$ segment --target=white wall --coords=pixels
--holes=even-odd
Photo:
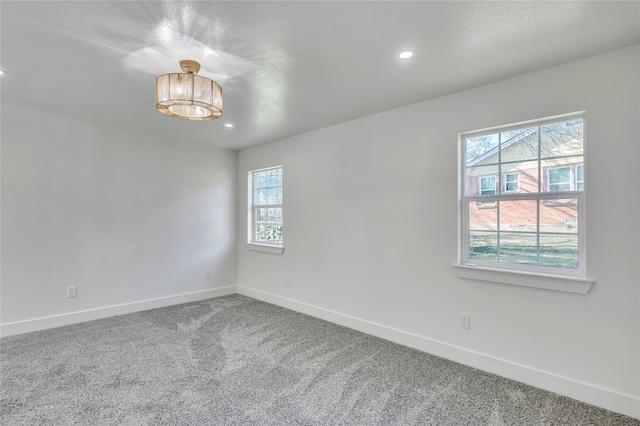
[[[640,418],[640,223],[640,179],[637,170],[640,159],[640,47],[636,46],[319,130],[236,153],[211,147],[203,141],[171,141],[127,129],[117,129],[2,104],[2,182],[0,324],[4,335],[234,292],[236,282],[240,292],[332,320],[377,335]],[[581,110],[587,110],[588,274],[598,280],[588,295],[581,295],[457,279],[452,267],[457,257],[457,136],[460,132]],[[248,170],[280,164],[284,165],[285,251],[282,256],[246,250],[246,178]],[[458,313],[471,313],[471,330],[458,328]],[[66,287],[78,286],[78,298],[66,299]],[[211,280],[203,280],[204,270],[211,271]]]
[[[639,45],[372,116],[241,151],[238,170],[239,218],[238,234],[239,292],[312,314],[620,412],[640,418],[640,341],[639,244],[640,179],[637,170],[640,163],[639,98]],[[457,133],[582,110],[586,110],[587,243],[588,275],[598,280],[588,295],[581,295],[459,279],[452,266],[457,261],[458,198]],[[246,250],[247,171],[280,164],[284,166],[285,251],[282,256]],[[458,327],[459,312],[471,313],[471,329]]]
[[[235,290],[237,268],[235,239],[237,152],[214,148],[201,141],[169,141],[143,130],[116,129],[6,104],[2,108],[2,254],[1,319],[3,336],[11,334],[208,297]],[[77,299],[67,299],[67,286],[77,286]],[[209,280],[203,279],[206,270],[212,272]]]

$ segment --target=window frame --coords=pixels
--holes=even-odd
[[[247,245],[250,250],[260,251],[269,253],[282,254],[284,249],[284,231],[281,241],[258,240],[256,234],[257,224],[257,209],[280,209],[282,218],[281,224],[284,230],[284,219],[283,196],[282,197],[284,178],[284,173],[282,165],[252,170],[248,171],[248,209],[247,232]],[[281,173],[280,186],[266,188],[264,189],[280,188],[281,199],[281,203],[265,203],[259,204],[255,203],[255,177],[257,173],[269,172],[267,171],[280,170]]]
[[[456,272],[459,277],[472,279],[586,294],[594,281],[586,275],[586,190],[575,190],[575,165],[571,165],[571,191],[559,192],[545,192],[548,187],[539,183],[538,191],[533,193],[521,192],[520,184],[518,175],[518,190],[506,191],[506,175],[518,172],[502,172],[502,163],[498,162],[498,176],[505,175],[504,182],[499,183],[501,192],[491,196],[485,195],[466,195],[468,183],[465,140],[469,138],[524,129],[535,126],[540,129],[544,126],[574,120],[582,120],[583,129],[582,150],[582,162],[578,165],[583,167],[583,188],[586,160],[586,112],[574,113],[517,123],[459,134],[459,250]],[[577,200],[578,208],[578,267],[574,269],[570,268],[469,259],[470,243],[470,206],[473,201],[478,205],[492,203],[498,205],[499,201],[522,200],[536,200],[540,205],[548,200],[560,200],[569,198]],[[542,179],[542,163],[545,158],[539,149],[536,160],[538,164],[538,181]],[[538,221],[536,235],[541,233]]]

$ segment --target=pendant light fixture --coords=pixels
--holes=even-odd
[[[200,69],[200,64],[192,60],[183,60],[179,62],[184,73],[172,73],[159,76],[156,81],[156,108],[162,113],[173,117],[190,120],[212,120],[218,118],[222,115],[222,90],[219,84],[214,81],[196,74]]]

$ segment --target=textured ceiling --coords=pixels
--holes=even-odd
[[[329,1],[271,2],[121,2],[54,2],[2,1],[0,5],[1,27],[1,67],[7,74],[2,77],[2,106],[17,105],[27,108],[47,108],[62,114],[123,128],[207,143],[226,148],[240,149],[484,84],[556,64],[640,43],[640,2],[521,1],[513,2],[401,2]],[[155,76],[179,71],[179,59],[193,59],[202,62],[201,74],[214,77],[224,89],[224,115],[220,120],[192,122],[166,117],[155,110]],[[397,55],[408,48],[416,52],[410,60],[400,60]]]

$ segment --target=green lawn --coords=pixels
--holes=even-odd
[[[509,234],[501,236],[499,248],[496,234],[473,234],[470,239],[470,260],[481,260],[498,262],[535,265],[576,269],[578,268],[578,256],[577,235],[541,235],[541,243],[538,249],[535,235],[521,234]]]

